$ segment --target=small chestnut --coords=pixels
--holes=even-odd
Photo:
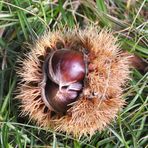
[[[57,50],[51,53],[46,57],[43,68],[43,82],[44,82],[42,86],[44,89],[42,89],[42,95],[45,105],[49,107],[52,110],[56,112],[64,113],[69,108],[69,104],[77,100],[78,95],[79,95],[82,90],[83,86],[83,81],[85,77],[86,69],[83,53],[81,52],[67,49],[63,48],[65,49]]]

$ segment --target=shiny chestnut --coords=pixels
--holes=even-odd
[[[71,103],[76,101],[83,88],[83,83],[85,76],[86,71],[86,67],[84,57],[82,52],[63,48],[63,49],[58,50],[54,51],[47,56],[44,62],[43,67],[43,71],[42,92],[42,97],[45,104],[48,107],[53,111],[57,112],[62,113],[66,112],[68,108],[69,108]]]

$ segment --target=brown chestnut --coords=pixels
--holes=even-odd
[[[42,97],[45,104],[47,106],[52,110],[56,112],[61,112],[61,113],[65,112],[69,108],[69,104],[77,100],[78,95],[79,95],[82,90],[84,77],[85,77],[86,69],[83,53],[81,52],[67,49],[63,48],[65,49],[57,50],[51,53],[46,57],[43,68],[43,72],[42,91]]]

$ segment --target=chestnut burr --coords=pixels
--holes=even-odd
[[[126,101],[122,98],[124,87],[126,86],[129,79],[130,69],[130,56],[122,52],[117,42],[117,38],[114,37],[112,33],[106,30],[101,30],[96,27],[87,27],[85,30],[77,29],[65,31],[66,30],[58,30],[47,33],[38,39],[32,47],[31,45],[31,50],[19,63],[21,62],[19,69],[17,72],[21,79],[17,89],[18,93],[16,97],[21,103],[22,114],[27,115],[40,126],[51,128],[56,131],[61,132],[59,131],[65,132],[74,136],[80,137],[83,135],[87,135],[92,136],[97,131],[101,131],[107,128],[110,123],[114,120],[122,109]]]

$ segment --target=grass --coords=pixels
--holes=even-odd
[[[72,28],[76,26],[84,27],[90,24],[111,29],[118,38],[122,49],[133,53],[146,60],[148,57],[148,25],[147,18],[148,20],[147,10],[148,4],[147,0],[132,1],[128,0],[124,1],[120,0],[95,0],[97,1],[85,0],[77,1],[69,0],[50,1],[44,0],[14,0],[8,1],[0,0],[0,77],[0,148],[10,148],[15,147],[24,148],[33,147],[37,148],[46,147],[70,147],[79,148],[84,147],[89,148],[94,147],[109,148],[113,147],[140,148],[148,147],[148,125],[147,121],[148,111],[148,84],[148,73],[142,73],[135,69],[132,71],[131,76],[130,84],[125,93],[124,96],[127,102],[127,104],[123,111],[119,114],[116,121],[111,126],[101,133],[96,133],[90,140],[87,136],[80,139],[74,139],[73,137],[52,131],[46,131],[45,129],[35,126],[35,124],[31,123],[27,117],[19,117],[20,112],[18,106],[18,102],[14,98],[14,91],[16,87],[17,79],[15,72],[16,58],[29,50],[25,48],[25,42],[31,42],[39,36],[43,34],[46,30],[58,28],[65,26]]]

